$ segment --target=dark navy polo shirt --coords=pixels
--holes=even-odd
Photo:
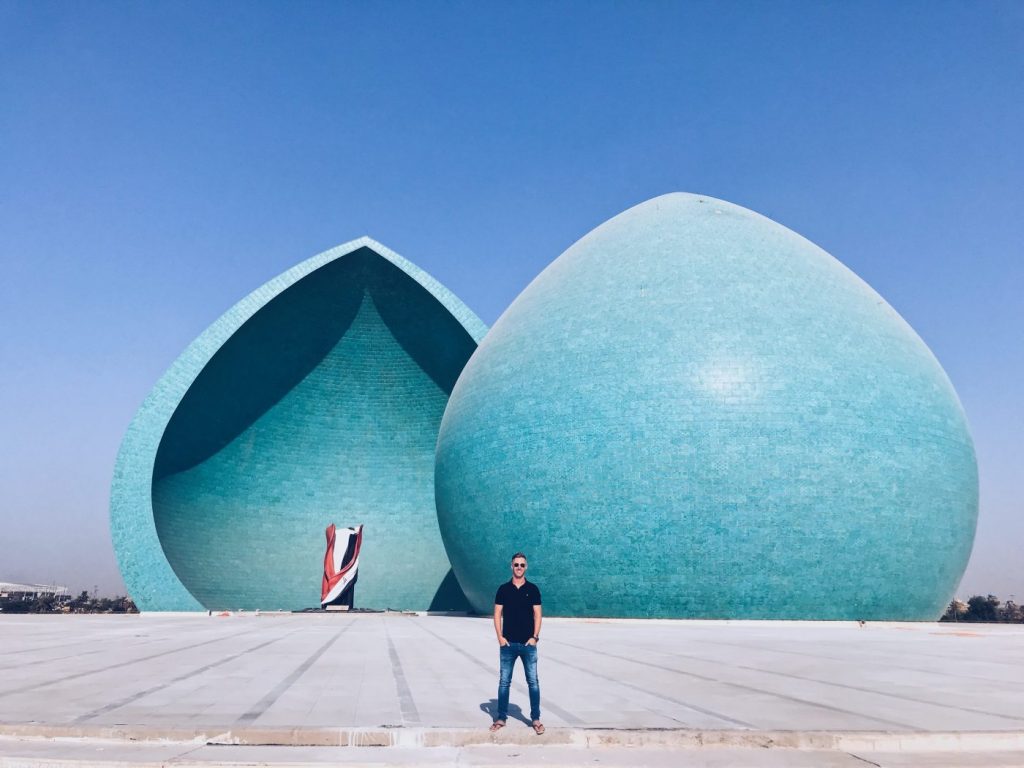
[[[528,581],[518,588],[510,581],[504,583],[498,588],[495,599],[495,604],[503,606],[502,619],[502,634],[508,642],[524,643],[532,637],[534,625],[533,606],[541,604],[541,592],[536,585]]]

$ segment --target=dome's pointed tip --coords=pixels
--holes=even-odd
[[[713,202],[718,203],[723,202],[727,202],[706,194],[684,191],[673,191],[650,198],[646,203],[670,202],[676,202],[680,203],[687,202]]]
[[[763,216],[756,212],[739,204],[709,195],[691,192],[674,191],[658,195],[638,203],[610,220],[616,220],[622,215],[628,219],[684,215],[688,217],[693,215],[730,213],[736,215],[746,215]]]

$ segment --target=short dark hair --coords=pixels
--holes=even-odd
[[[527,558],[525,554],[521,552],[516,552],[512,557],[511,561],[509,562],[514,562],[517,558],[521,558],[525,561],[527,561]]]

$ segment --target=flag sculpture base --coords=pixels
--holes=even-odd
[[[354,602],[354,589],[357,578],[358,563],[363,533],[363,525],[338,530],[333,523],[326,528],[327,548],[324,564],[321,598],[321,607],[327,610],[351,610]]]

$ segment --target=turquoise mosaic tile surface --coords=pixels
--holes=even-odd
[[[648,201],[610,220],[573,245],[528,286],[496,323],[467,364],[446,407],[438,442],[435,486],[440,527],[456,576],[476,610],[488,611],[513,551],[525,550],[549,614],[584,616],[828,619],[935,619],[952,595],[970,555],[977,515],[977,467],[966,420],[949,379],[921,339],[877,293],[829,254],[786,228],[741,207],[707,197],[675,193]]]
[[[183,353],[152,391],[127,432],[117,463],[111,501],[114,546],[130,593],[142,610],[297,609],[318,605],[327,523],[366,525],[356,596],[356,606],[404,609],[459,609],[467,604],[452,575],[439,534],[433,500],[433,467],[437,428],[452,386],[486,328],[458,299],[415,266],[365,237],[312,258],[262,287],[227,312]]]

